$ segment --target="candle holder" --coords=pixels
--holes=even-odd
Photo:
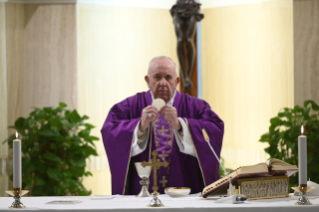
[[[300,187],[293,187],[291,188],[298,192],[299,192],[300,196],[298,200],[295,204],[296,205],[312,205],[312,204],[309,200],[306,195],[306,191],[307,192],[315,188],[313,187],[304,187],[300,185],[298,186]]]
[[[6,191],[6,193],[12,196],[13,196],[14,200],[15,200],[9,208],[26,208],[20,200],[20,198],[29,192],[28,190],[21,190],[21,188],[14,188],[14,189],[10,191]]]
[[[162,200],[158,199],[158,197],[159,193],[156,191],[155,190],[152,194],[152,196],[153,198],[148,206],[149,207],[162,207],[164,206],[161,201]]]

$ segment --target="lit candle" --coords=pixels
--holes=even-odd
[[[307,138],[304,134],[303,136],[304,130],[303,125],[301,128],[301,134],[298,138],[298,157],[299,175],[299,185],[303,186],[301,187],[306,187],[307,185]]]
[[[22,179],[21,172],[22,174],[21,157],[21,140],[18,139],[18,134],[16,131],[16,139],[13,140],[13,188],[21,188],[22,186]]]

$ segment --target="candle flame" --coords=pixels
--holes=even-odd
[[[301,129],[301,134],[305,133],[304,132],[304,128],[302,124]]]
[[[16,130],[16,138],[18,138],[18,132]]]

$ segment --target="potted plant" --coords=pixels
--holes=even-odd
[[[310,180],[319,183],[319,171],[318,167],[319,161],[319,106],[313,101],[309,100],[304,102],[304,106],[302,107],[297,105],[293,108],[285,108],[279,112],[277,117],[271,118],[270,123],[269,132],[262,135],[259,141],[268,143],[269,147],[265,148],[265,152],[269,154],[271,158],[276,158],[284,161],[288,163],[298,165],[298,137],[301,133],[301,126],[303,125],[305,129],[305,134],[307,137],[307,175]],[[298,174],[296,174],[290,178],[290,182],[291,186],[298,186]]]
[[[90,135],[90,131],[94,126],[84,121],[89,118],[86,116],[80,116],[76,110],[66,110],[66,103],[60,103],[58,108],[46,107],[42,109],[36,108],[30,113],[29,117],[25,118],[20,117],[15,122],[14,126],[8,127],[15,129],[21,137],[22,143],[22,187],[29,190],[31,196],[54,196],[77,195],[87,195],[92,194],[82,185],[82,180],[84,176],[93,175],[89,172],[85,171],[86,159],[92,155],[97,155],[94,144],[94,140],[98,140],[98,138]],[[7,140],[11,149],[13,144],[12,141],[15,137],[14,133]]]

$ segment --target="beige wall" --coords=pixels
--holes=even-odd
[[[0,196],[5,196],[5,191],[8,190],[8,177],[6,167],[6,163],[8,156],[8,147],[7,143],[4,144],[1,142],[7,138],[7,83],[6,76],[7,78],[6,58],[6,40],[5,19],[6,21],[5,12],[5,3],[0,2],[0,94],[1,98],[0,105],[0,158]]]
[[[41,5],[37,4],[25,4],[25,23],[24,27],[25,51],[24,58],[25,72],[25,109],[28,113],[33,106],[41,107],[48,106],[58,106],[59,102],[62,101],[68,104],[68,108],[77,108],[77,80],[76,57],[76,8],[75,4],[53,4],[55,5],[45,4]]]
[[[7,80],[7,95],[8,117],[8,126],[12,126],[14,122],[18,117],[26,115],[25,108],[25,98],[26,100],[25,91],[25,73],[24,69],[25,65],[24,62],[25,58],[24,47],[24,5],[20,4],[6,3],[6,40]]]
[[[18,116],[26,116],[33,109],[30,107],[58,106],[59,102],[62,101],[68,104],[70,108],[75,108],[77,103],[76,58],[76,17],[74,4],[52,5],[22,4],[6,3],[6,11],[7,61],[8,105],[8,125],[12,125]]]
[[[295,84],[294,86],[295,90],[295,105],[303,105],[304,101],[309,99],[313,100],[319,105],[319,39],[319,0],[294,0],[294,54],[295,76],[294,80]]]
[[[293,88],[293,27],[292,0],[279,0],[269,2],[217,8],[204,9],[205,18],[202,22],[203,92],[203,98],[209,102],[212,108],[225,122],[225,134],[223,143],[222,156],[226,162],[226,167],[235,168],[239,166],[257,163],[265,161],[268,157],[264,152],[264,148],[268,145],[258,142],[261,135],[268,131],[270,118],[276,115],[281,108],[294,105]]]
[[[136,8],[109,6],[78,4],[77,9],[78,63],[78,106],[80,113],[86,114],[90,117],[89,121],[96,126],[93,133],[101,139],[100,131],[109,110],[114,104],[138,92],[148,90],[144,78],[147,72],[148,63],[151,58],[160,55],[166,55],[171,57],[176,60],[175,46],[176,41],[171,17],[168,10],[160,9]],[[90,177],[84,180],[86,188],[93,190],[93,194],[110,194],[111,190],[109,168],[102,140],[96,143],[100,157],[91,158],[88,162],[88,169],[93,172],[94,178]]]

